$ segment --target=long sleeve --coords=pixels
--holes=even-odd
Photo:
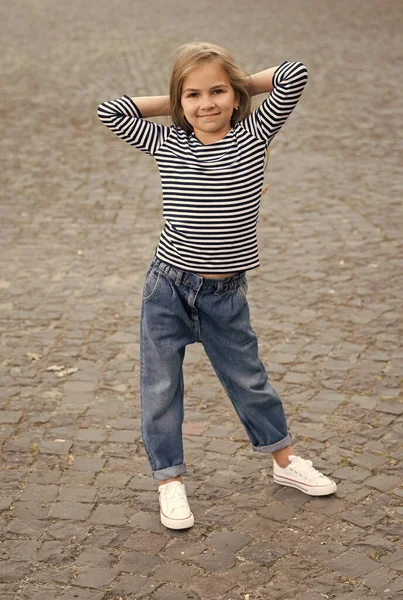
[[[112,130],[116,135],[129,144],[150,155],[154,156],[160,147],[170,135],[171,128],[147,120],[143,118],[139,109],[131,98],[124,94],[123,96],[115,100],[102,103],[98,107],[98,116],[102,123]]]
[[[308,71],[305,65],[300,62],[294,62],[284,61],[276,70],[273,75],[273,89],[263,103],[245,119],[239,123],[255,137],[266,142],[269,144],[282,127],[297,104],[301,96],[308,79]]]

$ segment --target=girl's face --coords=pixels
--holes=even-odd
[[[223,138],[231,129],[230,121],[234,110],[238,105],[238,100],[225,72],[215,62],[204,62],[190,72],[184,81],[181,99],[181,104],[184,115],[193,128],[195,136],[204,144],[210,144]]]

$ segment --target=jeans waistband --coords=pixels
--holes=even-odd
[[[200,276],[190,271],[184,270],[169,264],[163,261],[154,255],[150,266],[158,268],[165,276],[173,280],[178,285],[182,284],[198,290],[202,288],[205,290],[213,290],[217,293],[231,289],[235,289],[239,287],[240,281],[246,281],[245,271],[241,271],[232,276],[218,279],[212,279]]]

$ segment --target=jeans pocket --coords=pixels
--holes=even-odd
[[[143,302],[146,303],[150,301],[156,294],[158,290],[160,284],[161,278],[161,273],[159,270],[156,272],[151,269],[147,274],[144,285],[143,292]]]

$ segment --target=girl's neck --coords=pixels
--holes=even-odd
[[[227,134],[231,131],[232,128],[230,124],[228,127],[219,131],[210,133],[197,130],[193,132],[196,139],[204,145],[208,145],[213,144],[225,138]]]

